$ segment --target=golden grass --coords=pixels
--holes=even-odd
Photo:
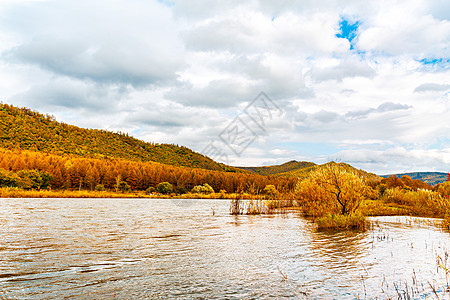
[[[345,215],[337,214],[329,215],[316,219],[315,221],[318,226],[318,229],[355,229],[364,230],[366,227],[366,220],[365,216],[360,213],[352,213],[354,214]]]
[[[139,198],[152,197],[142,192],[138,192],[122,193],[107,191],[72,190],[25,190],[17,188],[5,187],[7,188],[0,188],[0,198]]]
[[[0,190],[0,198],[157,198],[168,199],[172,198],[185,199],[236,199],[269,201],[269,205],[271,209],[280,207],[284,203],[291,203],[290,200],[264,200],[266,195],[254,195],[247,193],[227,193],[223,192],[207,194],[195,193],[188,192],[188,193],[179,195],[173,194],[166,195],[158,194],[149,194],[144,191],[121,192],[109,191],[76,190],[28,190],[12,187],[2,187]]]

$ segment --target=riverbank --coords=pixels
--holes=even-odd
[[[149,194],[144,191],[126,192],[102,191],[78,190],[28,190],[7,187],[5,188],[0,188],[0,198],[103,198],[139,198],[162,199],[221,199],[225,200],[238,199],[243,200],[241,213],[246,214],[272,214],[283,213],[287,211],[294,211],[303,212],[300,207],[293,205],[292,195],[281,195],[286,200],[268,200],[265,195],[254,195],[247,193],[224,193],[198,194],[194,193],[178,194]],[[450,220],[449,216],[446,212],[446,206],[438,202],[413,202],[400,204],[392,201],[365,199],[361,204],[359,208],[360,215],[365,217],[380,216],[409,216],[438,218],[443,219],[443,226],[450,228]]]
[[[144,191],[123,192],[107,191],[75,190],[53,190],[49,189],[41,190],[26,190],[18,188],[8,187],[0,188],[0,198],[145,198],[168,199],[223,199],[264,200],[268,196],[260,194],[256,195],[248,193],[225,193],[225,192],[205,194],[198,193],[172,194],[165,194],[152,193],[150,194]]]

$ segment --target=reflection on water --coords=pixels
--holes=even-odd
[[[398,297],[395,287],[404,289],[404,281],[410,286],[413,279],[420,283],[435,282],[444,285],[446,277],[436,271],[436,255],[443,256],[449,245],[449,234],[426,222],[412,222],[413,219],[394,217],[380,219],[379,226],[365,232],[318,232],[312,223],[295,213],[260,216],[229,216],[229,202],[217,200],[184,200],[178,204],[168,200],[107,199],[0,199],[0,298],[59,298],[63,297],[88,298],[234,298],[238,299],[287,298],[309,299],[334,298],[345,299]],[[433,296],[430,289],[421,294]]]

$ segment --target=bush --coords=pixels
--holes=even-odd
[[[330,215],[317,219],[316,222],[319,229],[365,229],[366,225],[365,215],[364,217],[361,213],[352,213],[354,214],[346,215],[336,214]]]
[[[263,193],[265,194],[267,199],[273,199],[277,197],[278,193],[278,192],[275,186],[273,185],[266,185],[264,189],[263,188]]]
[[[358,174],[346,169],[344,165],[332,163],[318,168],[310,173],[309,177],[297,183],[296,190],[296,194],[298,198],[298,203],[306,215],[310,215],[314,217],[321,217],[329,213],[346,215],[354,213],[361,203],[363,199],[370,195],[372,190]]]
[[[178,194],[186,194],[187,191],[185,187],[183,186],[178,186],[175,188],[175,192]]]
[[[425,190],[412,191],[399,188],[394,188],[392,189],[387,189],[384,194],[382,199],[386,202],[399,204],[407,207],[412,215],[435,217],[444,217],[445,214],[450,211],[450,201],[437,192]]]
[[[118,185],[118,190],[122,191],[123,192],[127,192],[131,191],[131,188],[129,184],[128,186],[128,183],[124,181],[120,181]]]
[[[192,193],[203,194],[209,194],[214,193],[214,190],[209,184],[205,183],[206,184],[195,186],[191,191]]]
[[[45,171],[33,170],[21,170],[17,172],[17,174],[21,179],[22,188],[27,189],[45,189],[49,187],[49,183],[53,178],[51,174]]]
[[[158,192],[162,194],[169,194],[173,192],[173,186],[168,182],[162,182],[158,184],[156,189],[157,189]]]
[[[442,196],[446,198],[450,198],[450,181],[446,181],[446,182],[441,183],[436,186],[435,190]]]
[[[0,187],[17,187],[18,185],[19,178],[15,173],[8,171],[4,169],[0,169]]]
[[[156,192],[156,188],[152,186],[150,186],[150,187],[146,189],[146,194],[152,194]]]

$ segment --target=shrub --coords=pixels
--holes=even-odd
[[[306,214],[316,217],[321,217],[328,213],[344,215],[354,213],[361,203],[363,199],[367,197],[371,188],[365,184],[364,180],[357,174],[344,168],[344,166],[337,164],[331,163],[313,171],[307,178],[297,184],[296,189],[296,194],[299,199],[298,203]]]
[[[437,192],[430,191],[426,190],[420,190],[416,191],[406,190],[399,188],[394,188],[392,189],[387,189],[384,194],[382,199],[386,202],[389,202],[399,204],[408,207],[410,213],[414,215],[434,217],[443,217],[450,209],[450,201]]]
[[[169,194],[173,192],[173,186],[168,182],[162,182],[158,184],[156,189],[157,189],[158,192],[162,194]]]
[[[446,198],[450,198],[450,181],[446,181],[446,182],[441,183],[436,186],[435,190],[442,196]]]
[[[209,184],[205,183],[202,185],[198,185],[194,187],[191,191],[192,193],[203,194],[209,194],[214,193],[214,190]]]
[[[120,181],[118,185],[118,190],[122,191],[123,192],[127,192],[131,191],[131,188],[129,184],[128,186],[128,183],[124,181]]]
[[[450,229],[450,215],[446,214],[443,219],[442,222],[442,226],[447,229]]]
[[[177,186],[175,190],[176,193],[179,194],[186,194],[187,191],[185,187],[183,186]]]
[[[266,185],[264,189],[263,188],[263,193],[265,194],[267,199],[273,199],[277,197],[278,193],[278,192],[275,186],[273,185]]]
[[[14,173],[6,170],[4,169],[0,169],[0,187],[16,187],[18,186],[18,182],[20,178]]]
[[[364,217],[361,213],[354,213],[348,215],[336,214],[328,215],[320,218],[316,220],[319,229],[365,229],[366,225],[365,215]]]
[[[145,192],[147,193],[145,194],[152,194],[156,192],[157,191],[155,187],[151,186],[147,188]]]

